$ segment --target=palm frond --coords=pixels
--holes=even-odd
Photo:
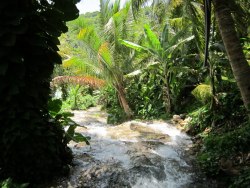
[[[65,84],[71,84],[80,85],[82,86],[87,85],[93,88],[100,88],[104,86],[105,85],[105,81],[101,79],[91,76],[60,76],[56,77],[52,80],[51,85],[52,87],[58,85]]]
[[[205,24],[203,23],[204,17],[204,12],[202,3],[198,2],[200,1],[193,2],[195,1],[184,1],[184,5],[185,19],[187,23],[189,23],[192,28],[192,31],[195,37],[195,41],[197,45],[198,50],[199,48],[200,55],[203,59],[204,55],[203,51],[204,53],[205,45],[204,47],[205,42],[204,37],[205,33],[203,25]]]
[[[132,4],[132,12],[135,19],[138,14],[139,9],[144,5],[146,5],[144,4],[150,1],[148,0],[131,0]]]
[[[111,5],[112,15],[113,15],[120,11],[121,0],[115,0]]]
[[[190,36],[190,37],[180,40],[177,44],[173,45],[172,45],[168,48],[164,51],[168,53],[166,54],[171,54],[172,53],[181,46],[181,45],[194,39],[194,36]]]
[[[119,47],[119,43],[118,39],[121,38],[126,38],[127,36],[129,26],[130,27],[128,19],[129,19],[129,14],[131,2],[127,2],[124,7],[114,14],[112,16],[109,20],[107,24],[105,26],[105,32],[107,40],[108,40],[112,47],[117,48],[118,45]]]
[[[169,6],[174,9],[175,8],[176,8],[182,4],[183,2],[183,0],[169,0],[171,1],[167,1],[169,2]]]
[[[100,61],[104,61],[106,65],[107,64],[110,67],[112,67],[113,63],[112,64],[113,59],[112,58],[112,54],[110,52],[109,45],[106,41],[105,43],[103,43],[100,47],[98,51],[98,56],[100,59]]]
[[[94,61],[92,60],[94,59],[90,59],[85,55],[81,55],[83,56],[73,57],[64,61],[63,62],[62,66],[67,69],[70,69],[72,74],[77,75],[87,75],[91,76],[100,77],[100,69],[96,66]]]
[[[110,6],[109,8],[110,2],[110,0],[100,0],[100,15],[101,25],[104,26],[110,18],[111,17],[110,14],[110,10],[109,12]]]

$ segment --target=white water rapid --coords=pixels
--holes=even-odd
[[[87,146],[83,143],[69,143],[75,155],[75,165],[68,180],[61,180],[59,187],[119,188],[127,187],[138,188],[194,188],[211,187],[193,165],[192,158],[187,151],[192,143],[190,138],[172,125],[162,121],[130,121],[117,126],[106,124],[106,114],[102,112],[97,108],[92,108],[87,111],[74,111],[75,117],[72,119],[84,127],[77,128],[78,132],[91,137],[90,141],[91,145]]]

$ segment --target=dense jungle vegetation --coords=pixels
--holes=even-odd
[[[0,181],[2,187],[10,187],[22,182],[37,183],[59,176],[67,174],[73,157],[67,143],[71,140],[88,142],[88,138],[74,132],[76,125],[70,118],[71,114],[66,111],[75,109],[84,110],[92,106],[101,105],[109,114],[108,123],[116,124],[132,119],[170,119],[175,113],[191,120],[181,128],[193,137],[195,145],[193,149],[201,168],[209,177],[219,179],[225,187],[246,187],[250,185],[250,50],[250,36],[249,17],[250,3],[246,0],[206,0],[204,4],[203,0],[155,0],[151,1],[141,0],[130,0],[123,7],[119,1],[100,0],[100,11],[78,16],[78,11],[75,5],[78,1],[74,0],[38,0],[15,1],[0,2],[1,27],[0,34],[0,150]],[[66,133],[63,127],[71,124]],[[29,186],[22,183],[23,187]]]

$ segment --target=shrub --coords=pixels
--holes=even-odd
[[[99,95],[99,93],[95,91],[93,93],[92,89],[91,92],[90,92],[88,87],[69,85],[67,90],[68,95],[65,101],[63,101],[63,110],[85,110],[89,108],[90,107],[96,106],[98,101]]]
[[[205,104],[210,101],[212,96],[211,92],[211,88],[210,85],[205,84],[201,84],[197,86],[192,92],[192,93],[195,97],[196,99],[200,101],[204,104]]]

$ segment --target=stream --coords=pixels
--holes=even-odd
[[[69,146],[73,150],[74,156],[74,167],[71,169],[70,178],[60,180],[58,188],[70,187],[77,188],[131,188],[196,188],[216,187],[207,182],[194,165],[194,158],[187,153],[192,144],[191,138],[176,128],[172,124],[162,121],[131,121],[115,126],[106,124],[107,113],[102,112],[96,106],[86,111],[74,111],[74,116],[72,119],[83,127],[78,127],[76,131],[91,137],[90,146],[85,145],[85,143],[80,143],[70,142]]]

